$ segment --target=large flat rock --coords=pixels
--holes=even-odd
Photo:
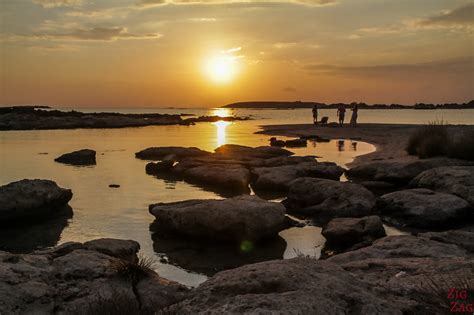
[[[378,208],[390,222],[399,226],[405,226],[432,229],[430,228],[447,228],[461,224],[470,215],[472,215],[472,209],[468,202],[454,195],[444,193],[440,193],[427,189],[408,189],[382,195],[378,201]]]
[[[342,182],[331,180],[312,178],[302,178],[291,182],[288,197],[284,202],[287,209],[290,213],[300,214],[310,216],[316,220],[324,223],[334,218],[341,217],[362,217],[372,214],[374,208],[376,203],[374,195],[368,190],[362,186],[357,184],[346,182]]]
[[[153,313],[184,298],[189,290],[178,284],[161,278],[154,272],[137,264],[138,243],[131,241],[106,239],[88,242],[87,244],[75,243],[66,243],[55,248],[30,254],[14,254],[0,251],[0,313],[5,314],[80,314]],[[128,260],[121,257],[124,252],[134,254]],[[104,245],[109,245],[106,251]]]
[[[252,187],[258,190],[277,190],[288,191],[291,182],[302,177],[312,177],[338,180],[343,173],[343,169],[334,163],[326,162],[318,162],[314,159],[310,162],[304,162],[296,164],[270,167],[257,167],[252,169],[252,175],[254,179],[252,183]]]
[[[191,200],[179,202],[150,205],[149,210],[156,218],[154,226],[160,234],[172,233],[193,238],[202,238],[210,240],[223,242],[228,241],[233,242],[254,241],[275,236],[285,227],[285,208],[279,203],[269,202],[254,196],[241,196],[222,200]]]
[[[420,188],[425,188],[458,196],[466,200],[474,207],[474,166],[444,166],[424,171],[412,180],[411,185]]]
[[[72,197],[72,190],[61,188],[55,182],[48,180],[36,179],[32,180],[28,179],[17,181],[0,187],[0,225],[16,224],[20,224],[37,220],[41,220],[49,218],[62,211]]]
[[[462,160],[446,158],[432,158],[434,159],[429,159],[406,162],[388,161],[367,163],[352,168],[346,171],[346,175],[351,179],[359,181],[379,181],[393,183],[399,185],[403,185],[407,184],[418,175],[427,170],[443,166],[465,166],[474,165],[474,162]]]
[[[370,245],[377,239],[386,236],[386,233],[381,219],[377,216],[368,216],[361,218],[335,218],[328,222],[328,224],[323,227],[322,234],[326,239],[325,249],[338,252],[358,249],[359,248]]]
[[[188,157],[200,157],[205,156],[212,153],[193,147],[188,148],[184,147],[178,147],[172,146],[170,147],[151,147],[135,153],[135,156],[140,159],[151,160],[160,160],[167,156],[174,155],[178,159],[182,159]]]

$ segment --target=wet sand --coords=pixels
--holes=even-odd
[[[402,161],[413,161],[418,159],[417,157],[408,155],[405,150],[410,135],[418,128],[423,125],[395,124],[360,124],[356,127],[345,126],[343,127],[328,127],[316,126],[312,124],[294,124],[290,125],[271,125],[261,126],[262,130],[257,133],[273,136],[297,137],[315,135],[329,139],[347,139],[358,140],[370,143],[376,146],[376,151],[365,155],[358,156],[353,162],[348,165],[350,167],[375,161],[393,160]],[[474,131],[474,125],[451,125],[447,127],[453,133],[458,133],[471,130]]]

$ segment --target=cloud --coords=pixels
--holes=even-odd
[[[445,26],[462,25],[460,26],[474,25],[474,2],[466,5],[459,7],[450,11],[446,11],[440,14],[429,17],[418,22],[420,26]]]
[[[1,40],[6,41],[38,40],[60,40],[83,41],[112,41],[121,39],[125,40],[130,39],[156,39],[162,36],[159,34],[137,34],[129,33],[125,27],[113,27],[111,28],[99,27],[88,29],[78,29],[67,32],[59,33],[37,33],[25,35],[11,34],[2,34],[0,37]]]
[[[226,1],[220,0],[138,0],[138,6],[149,6],[169,4],[218,4],[241,3],[255,4],[270,3],[286,3],[307,5],[316,6],[327,5],[336,3],[336,0],[230,0]]]
[[[367,66],[349,66],[333,65],[315,64],[305,65],[304,70],[316,75],[334,75],[343,76],[376,77],[405,76],[412,76],[420,74],[425,74],[436,75],[450,73],[470,72],[474,71],[474,57],[462,57],[452,59],[429,62],[425,63],[403,64],[394,64]]]
[[[73,6],[80,5],[82,4],[82,0],[32,0],[33,3],[40,5],[45,8],[50,8],[66,6]]]

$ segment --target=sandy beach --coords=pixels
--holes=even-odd
[[[370,143],[376,146],[377,151],[364,155],[359,156],[348,166],[352,167],[358,165],[368,163],[372,161],[394,160],[401,161],[414,161],[418,159],[417,157],[408,155],[405,150],[407,142],[410,136],[420,125],[398,124],[360,124],[356,127],[345,126],[341,128],[337,127],[326,127],[316,126],[312,124],[293,124],[289,125],[264,125],[259,133],[271,136],[276,136],[297,137],[315,135],[325,138],[332,139],[349,139],[358,140]],[[450,125],[449,130],[454,133],[459,133],[471,130],[474,130],[474,126],[470,125]]]

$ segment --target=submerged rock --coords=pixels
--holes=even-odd
[[[64,154],[59,157],[55,159],[56,162],[73,165],[95,165],[96,163],[96,151],[88,149],[84,149],[80,150],[69,153]]]
[[[357,166],[346,171],[346,175],[351,179],[362,181],[366,180],[371,181],[380,181],[387,182],[399,185],[404,185],[409,183],[410,181],[421,173],[429,169],[444,166],[459,166],[474,165],[474,162],[447,158],[434,158],[432,159],[418,160],[414,162],[376,162]]]
[[[245,241],[256,241],[265,238],[275,237],[285,226],[285,210],[282,204],[265,201],[255,196],[240,196],[223,200],[191,200],[178,202],[150,205],[149,210],[156,218],[153,229],[161,234],[173,233],[193,238],[201,238],[221,242],[235,242],[239,244]]]
[[[271,167],[258,167],[252,169],[252,175],[254,179],[252,182],[252,187],[259,190],[280,190],[287,191],[291,182],[296,179],[303,177],[314,177],[338,180],[343,173],[343,169],[334,163],[326,162],[317,162],[314,158],[312,162],[305,162],[293,165],[287,165]]]
[[[353,183],[314,178],[300,178],[290,183],[288,198],[283,202],[290,213],[301,214],[310,216],[317,221],[324,223],[336,217],[361,217],[371,215],[376,204],[374,195],[363,186]]]
[[[189,148],[181,147],[175,147],[151,147],[135,153],[135,156],[140,159],[151,160],[161,160],[165,157],[170,155],[174,155],[177,160],[189,157],[199,157],[206,156],[212,153],[193,147]]]
[[[426,188],[437,191],[452,194],[460,197],[466,200],[474,207],[474,166],[446,166],[424,171],[411,181],[410,185],[421,188]]]
[[[424,228],[445,228],[462,223],[470,211],[472,216],[472,211],[468,202],[454,195],[443,193],[438,193],[428,189],[410,189],[398,191],[381,196],[378,202],[378,208],[387,218],[391,222],[399,226],[406,226]]]
[[[89,242],[85,244],[75,243],[66,243],[55,248],[26,255],[13,254],[6,252],[0,252],[0,291],[2,298],[0,304],[0,313],[4,314],[19,313],[23,314],[32,313],[50,314],[57,313],[80,313],[91,314],[120,313],[135,314],[148,312],[152,313],[177,302],[186,297],[188,290],[183,286],[161,278],[150,269],[139,267],[136,263],[137,259],[138,243],[131,241],[115,240],[109,239]],[[131,260],[123,260],[123,252],[132,255]]]
[[[328,224],[323,227],[322,234],[326,239],[325,250],[338,252],[354,250],[363,247],[371,245],[373,241],[386,235],[381,219],[377,216],[367,216],[369,217],[357,218],[335,218],[328,222]]]
[[[59,187],[55,182],[49,180],[33,179],[35,180],[26,179],[8,184],[0,187],[0,225],[23,224],[33,221],[47,219],[63,211],[73,195],[71,190]]]

